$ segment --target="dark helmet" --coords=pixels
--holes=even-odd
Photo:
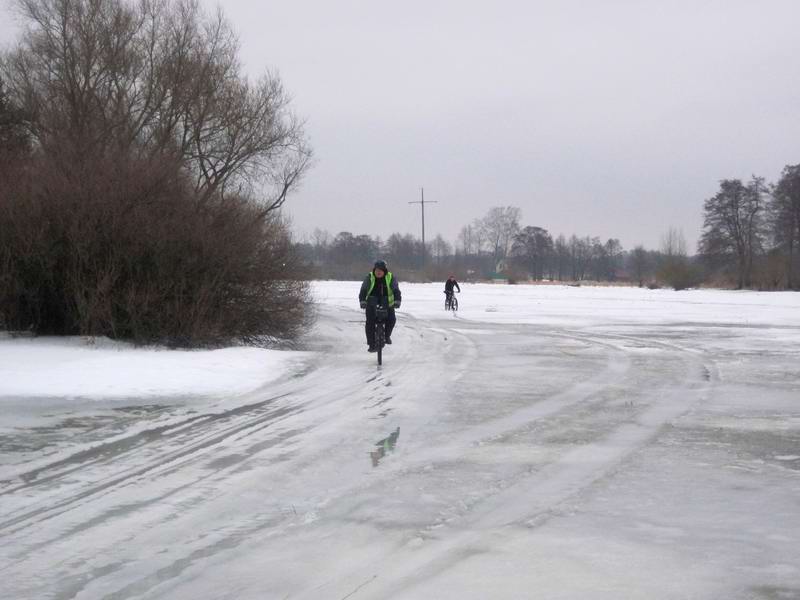
[[[378,260],[374,262],[373,271],[378,268],[382,270],[386,273],[388,270],[386,263],[384,260]]]

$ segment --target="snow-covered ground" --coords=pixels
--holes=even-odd
[[[168,396],[196,396],[245,393],[251,391],[284,374],[300,357],[284,352],[249,347],[229,348],[216,350],[175,351],[158,348],[140,348],[102,338],[9,338],[0,338],[0,401],[25,398],[75,400],[91,400],[161,398]]]
[[[800,294],[547,286],[464,285],[458,314],[444,313],[442,285],[404,285],[398,328],[380,369],[365,348],[357,283],[317,282],[320,318],[302,353],[238,349],[196,353],[135,349],[105,342],[0,339],[0,598],[470,599],[503,598],[780,599],[800,596]]]

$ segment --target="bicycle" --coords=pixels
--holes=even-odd
[[[458,301],[456,297],[454,292],[449,292],[445,291],[446,298],[445,299],[445,310],[458,311]]]
[[[371,338],[373,344],[370,348],[370,352],[376,351],[377,355],[378,365],[382,365],[382,352],[383,348],[386,344],[387,334],[386,327],[389,320],[389,308],[386,299],[381,298],[369,297],[363,307],[366,311],[367,327],[372,319],[373,323],[373,329]]]
[[[382,350],[385,344],[386,334],[386,322],[388,318],[388,308],[382,305],[375,305],[375,330],[374,339],[377,351],[377,364],[382,366]]]

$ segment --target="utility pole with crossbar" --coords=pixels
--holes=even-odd
[[[425,265],[425,257],[426,253],[425,238],[425,218],[424,207],[426,202],[424,198],[424,188],[421,188],[421,200],[409,202],[409,204],[421,204],[422,226],[422,268],[424,271]],[[428,203],[437,203],[437,201],[428,201]]]

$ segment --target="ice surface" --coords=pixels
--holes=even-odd
[[[90,401],[38,397],[36,411],[27,404],[5,402],[0,471],[0,598],[446,599],[527,598],[604,599],[779,599],[800,597],[800,294],[547,286],[463,285],[458,314],[444,313],[442,285],[404,285],[396,332],[381,369],[365,348],[357,282],[317,282],[314,290],[323,307],[305,354],[286,353],[283,376],[251,391],[130,399],[95,397]],[[385,450],[375,462],[377,442]]]

